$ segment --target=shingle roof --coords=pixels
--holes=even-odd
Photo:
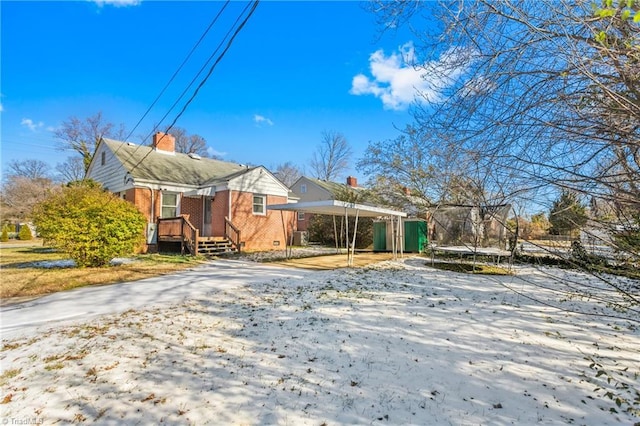
[[[347,185],[329,181],[322,180],[314,178],[307,178],[308,180],[316,184],[329,192],[334,196],[339,194],[347,190],[359,190],[362,188],[356,187],[352,187]]]
[[[168,183],[192,185],[200,186],[231,178],[239,175],[250,170],[247,166],[208,158],[195,159],[186,154],[178,153],[174,155],[159,152],[148,146],[139,145],[103,138],[103,142],[115,155],[134,179],[138,179]]]

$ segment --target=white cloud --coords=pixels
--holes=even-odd
[[[20,124],[26,127],[33,132],[35,132],[40,128],[44,126],[44,122],[35,122],[31,119],[27,118],[23,118]]]
[[[400,110],[405,109],[413,102],[438,102],[442,96],[442,90],[453,83],[463,73],[465,68],[460,65],[461,54],[453,49],[443,53],[437,62],[418,63],[414,46],[411,41],[399,47],[398,51],[386,56],[382,49],[375,51],[369,58],[372,79],[363,74],[359,74],[353,77],[350,93],[354,95],[373,95],[381,99],[386,109]]]
[[[227,152],[222,152],[218,151],[211,147],[207,147],[207,152],[210,156],[215,157],[225,157],[227,154]]]
[[[270,126],[273,126],[274,124],[272,120],[261,115],[255,114],[254,117],[254,122],[258,124],[258,125],[262,124],[266,124]]]
[[[3,112],[4,110],[2,103],[0,103],[0,112]]]
[[[106,5],[109,5],[117,7],[121,7],[136,6],[140,4],[143,0],[88,0],[94,3],[99,7],[102,7]]]

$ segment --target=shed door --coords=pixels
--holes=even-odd
[[[405,221],[404,226],[405,235],[404,236],[405,239],[404,252],[411,252],[420,253],[424,251],[428,243],[426,222],[422,221]]]
[[[386,222],[373,222],[373,251],[386,251],[387,247],[386,238]]]

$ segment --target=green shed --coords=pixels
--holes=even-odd
[[[387,223],[384,221],[375,221],[373,224],[373,252],[382,252],[387,251],[387,242],[386,227]]]
[[[409,252],[420,253],[424,252],[428,244],[427,227],[427,221],[420,219],[408,219],[404,221],[404,251]]]
[[[427,222],[422,219],[403,219],[404,237],[403,252],[409,252],[420,253],[425,251],[426,246],[428,245],[427,228]],[[378,252],[391,251],[393,238],[391,224],[389,221],[375,221],[373,225],[373,248],[374,252]]]

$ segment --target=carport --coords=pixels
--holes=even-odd
[[[359,217],[369,217],[374,218],[389,217],[393,228],[392,251],[394,259],[397,259],[398,247],[402,256],[402,228],[401,223],[403,217],[407,217],[406,213],[399,211],[381,207],[334,200],[323,200],[306,202],[269,205],[266,207],[271,210],[288,211],[300,212],[314,214],[328,215],[336,217],[344,216],[346,220],[347,262],[347,266],[352,266],[355,252],[355,244]],[[355,217],[353,233],[351,243],[349,243],[349,233],[348,218]],[[337,230],[334,225],[334,230],[336,241],[338,241]]]

